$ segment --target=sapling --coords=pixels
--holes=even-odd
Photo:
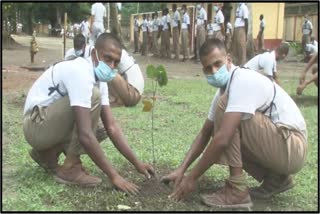
[[[155,167],[156,160],[155,156],[154,139],[154,108],[156,100],[156,94],[158,86],[158,85],[161,87],[166,85],[168,81],[167,74],[165,69],[164,66],[160,65],[157,68],[153,65],[148,65],[146,70],[147,76],[147,77],[151,79],[152,83],[152,90],[153,88],[152,96],[151,98],[147,98],[143,100],[144,108],[143,106],[143,111],[146,112],[151,112],[152,127],[151,132],[152,150],[153,160],[153,164]]]

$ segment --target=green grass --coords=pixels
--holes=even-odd
[[[210,168],[200,180],[198,190],[192,194],[183,202],[176,203],[168,200],[167,196],[172,189],[157,182],[149,183],[135,171],[134,167],[123,157],[119,154],[108,139],[101,144],[108,158],[123,176],[136,183],[142,187],[141,196],[126,196],[122,193],[114,190],[107,177],[93,163],[87,155],[82,158],[85,166],[89,171],[103,179],[103,183],[95,188],[83,188],[58,184],[37,165],[28,155],[29,146],[24,139],[22,128],[22,108],[25,97],[22,92],[17,93],[4,93],[2,102],[3,108],[2,114],[3,120],[3,141],[2,145],[3,151],[3,191],[2,195],[3,211],[104,211],[117,210],[117,205],[121,204],[130,206],[132,211],[149,210],[211,211],[214,210],[201,204],[199,198],[199,193],[206,192],[222,185],[228,174],[226,167],[216,166]],[[169,84],[158,91],[158,97],[155,108],[155,131],[156,169],[160,176],[179,165],[201,127],[207,115],[215,89],[211,87],[203,80],[169,80]],[[283,83],[285,89],[297,102],[306,120],[308,129],[308,155],[305,167],[296,175],[295,180],[297,184],[294,189],[279,195],[268,201],[262,202],[254,201],[254,210],[267,211],[273,210],[282,211],[316,211],[318,202],[318,122],[317,87],[311,86],[306,89],[302,97],[295,97],[296,80],[290,80]],[[152,163],[151,126],[151,113],[142,112],[142,103],[133,108],[118,108],[112,110],[137,156],[144,161]],[[147,79],[145,95],[151,95],[151,85]],[[258,184],[249,176],[249,186]]]

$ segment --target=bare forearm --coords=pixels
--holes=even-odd
[[[310,84],[316,81],[317,79],[318,81],[318,73],[317,73],[315,74],[314,74],[312,78],[308,81],[307,80],[304,84],[304,88],[305,87]]]

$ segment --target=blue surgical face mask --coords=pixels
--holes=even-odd
[[[214,10],[216,13],[219,9],[219,7],[218,6],[214,6]]]
[[[83,49],[79,49],[81,50],[75,50],[75,55],[78,57],[82,55],[83,55]]]
[[[99,62],[98,66],[94,68],[94,71],[99,81],[106,82],[112,81],[116,75],[116,73],[112,68],[102,61],[100,61],[98,55],[97,50],[96,53]]]
[[[230,77],[230,74],[227,69],[226,65],[222,65],[224,66],[220,67],[218,71],[214,74],[210,75],[206,75],[207,80],[209,84],[215,87],[220,88],[224,87],[227,83]]]
[[[201,9],[201,5],[199,4],[196,6],[199,11]]]

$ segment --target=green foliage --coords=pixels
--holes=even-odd
[[[290,48],[292,48],[295,52],[295,54],[302,54],[303,52],[302,44],[300,43],[294,42],[290,42],[289,44]]]
[[[166,8],[166,3],[160,2],[153,3],[153,2],[139,2],[130,3],[124,2],[123,1],[121,10],[122,18],[123,21],[128,22],[130,19],[131,14],[141,13],[146,12],[150,12],[161,11],[165,6]]]

